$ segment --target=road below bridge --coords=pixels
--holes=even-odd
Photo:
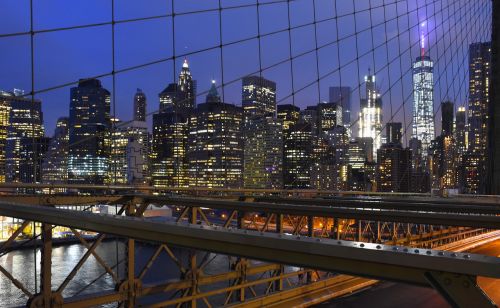
[[[433,307],[446,308],[450,306],[434,289],[419,287],[403,284],[387,282],[383,282],[372,287],[346,297],[340,298],[325,302],[314,307],[330,308],[367,307],[395,308],[406,307],[416,308]],[[494,279],[479,277],[478,281],[480,285],[493,301],[500,304],[500,279]],[[473,253],[495,256],[500,256],[500,240],[494,241],[470,250]]]

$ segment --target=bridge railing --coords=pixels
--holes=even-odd
[[[330,274],[335,273],[355,274],[345,269],[336,270],[281,260],[278,264],[257,262],[251,259],[273,260],[214,248],[208,249],[203,245],[188,248],[207,252],[202,253],[191,250],[188,254],[178,254],[179,241],[145,239],[118,232],[104,232],[90,222],[101,217],[117,220],[127,227],[130,221],[120,217],[140,217],[141,226],[148,228],[152,226],[191,226],[198,230],[217,230],[231,233],[241,229],[244,234],[258,235],[264,239],[268,236],[276,236],[280,239],[292,239],[299,242],[313,238],[321,243],[349,243],[387,247],[393,245],[403,251],[411,251],[409,247],[418,247],[434,256],[440,253],[429,248],[449,247],[457,251],[462,246],[497,239],[498,235],[490,230],[499,229],[498,206],[489,204],[451,203],[441,198],[433,201],[400,197],[405,200],[381,198],[362,199],[343,197],[299,198],[245,195],[214,198],[172,195],[142,193],[131,194],[63,195],[5,195],[0,214],[20,218],[20,228],[0,247],[0,253],[5,254],[18,235],[33,221],[37,221],[41,231],[41,251],[52,233],[48,231],[57,225],[64,226],[72,232],[79,243],[88,249],[59,289],[51,292],[52,301],[84,305],[111,302],[142,302],[155,294],[165,292],[173,296],[171,300],[161,302],[166,305],[184,303],[208,305],[273,302],[288,294],[296,300],[302,300],[313,292],[319,293],[334,289],[333,297],[377,282],[371,278],[394,280],[394,277],[380,277],[367,273],[355,273],[366,278]],[[74,294],[63,293],[65,289],[91,255],[95,257],[104,271],[103,275],[112,280],[118,291],[92,296],[92,301],[82,299]],[[128,249],[120,263],[137,269],[132,277],[118,271],[119,264],[108,265],[96,251],[104,239],[111,235]],[[179,279],[162,284],[147,284],[142,280],[154,269],[156,260],[164,253],[177,267]],[[86,206],[87,211],[99,203],[119,207],[115,217],[52,209],[61,206]],[[175,222],[152,222],[142,216],[151,204],[172,208]],[[205,272],[214,252],[224,255],[236,255],[229,262],[230,271]],[[6,269],[1,272],[35,304],[41,302],[40,292],[28,290]],[[135,260],[144,240],[155,245],[149,258],[141,263]],[[81,233],[81,229],[99,233],[90,243]],[[73,215],[80,215],[85,225],[65,220]],[[231,286],[218,287],[223,280]],[[56,221],[44,219],[50,217],[62,217]],[[123,187],[123,192],[131,192],[129,187]],[[463,258],[468,259],[470,255],[464,253]]]

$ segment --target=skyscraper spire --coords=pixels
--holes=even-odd
[[[217,102],[215,103],[221,102],[221,99],[216,86],[216,82],[213,78],[211,82],[211,87],[206,97],[206,102]]]
[[[421,53],[421,57],[424,57],[425,55],[425,39],[424,28],[426,25],[426,21],[425,21],[420,24],[421,29],[420,32],[420,41]]]

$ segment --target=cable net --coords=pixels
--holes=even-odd
[[[332,190],[411,191],[426,192],[431,188],[449,188],[480,193],[481,182],[475,182],[485,167],[477,166],[477,157],[485,151],[480,144],[469,150],[467,144],[483,136],[484,132],[473,132],[457,118],[466,109],[471,117],[471,68],[470,52],[471,44],[491,41],[491,0],[421,0],[358,0],[336,1],[328,0],[152,1],[147,4],[137,1],[3,1],[0,8],[11,13],[1,23],[0,42],[3,53],[0,62],[5,72],[0,78],[3,90],[21,88],[30,107],[22,105],[29,117],[34,117],[33,103],[38,101],[43,115],[32,121],[16,120],[19,125],[3,133],[5,148],[0,169],[6,182],[66,182],[82,184],[119,183],[152,184],[158,186],[249,188],[314,188]],[[245,87],[243,78],[248,76],[262,77],[276,85],[253,82],[259,97],[254,105],[268,100],[281,126],[277,130],[272,119],[263,123],[243,105]],[[453,132],[445,131],[441,102],[451,102]],[[208,99],[223,103],[218,111],[198,110]],[[97,78],[102,85],[90,85],[92,92],[74,93],[83,83]],[[136,118],[138,106],[145,109],[145,121]],[[399,146],[388,148],[393,132]],[[446,148],[447,136],[453,139],[453,149]],[[262,88],[274,92],[262,99]],[[141,165],[141,172],[131,171],[133,164]],[[9,93],[4,93],[3,102],[12,101]],[[241,127],[232,136],[231,125]],[[101,107],[87,105],[89,98]],[[486,116],[483,111],[478,117],[481,124]],[[172,110],[173,105],[188,108]],[[279,146],[279,152],[266,151]],[[50,142],[42,136],[54,136]],[[281,133],[277,141],[271,137]]]

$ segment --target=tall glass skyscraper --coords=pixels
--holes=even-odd
[[[373,142],[373,159],[376,160],[376,154],[382,143],[381,139],[382,125],[382,101],[379,94],[376,89],[375,75],[365,76],[366,94],[366,99],[361,99],[360,110],[359,134],[358,136],[362,138],[372,138]]]
[[[433,62],[429,56],[425,55],[425,36],[422,31],[421,38],[421,53],[420,55],[413,64],[413,109],[412,132],[412,138],[415,138],[421,141],[422,147],[422,155],[426,156],[431,142],[434,138],[434,130],[433,103],[434,102],[433,93],[434,82],[433,79]]]
[[[109,165],[110,135],[111,122],[110,115],[110,92],[104,88],[99,80],[95,79],[81,79],[77,87],[71,88],[70,96],[71,98],[69,120],[69,144],[68,177],[69,183],[82,184],[103,184],[108,172]]]

